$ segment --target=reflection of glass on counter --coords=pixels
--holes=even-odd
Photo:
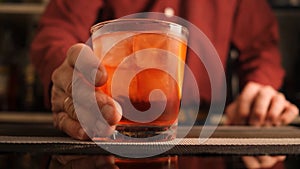
[[[178,169],[178,157],[176,156],[167,156],[165,157],[161,157],[143,158],[130,159],[128,158],[115,158],[115,164],[121,169]]]
[[[94,169],[98,168],[127,169],[196,169],[200,168],[221,169],[237,169],[246,168],[245,163],[242,156],[166,156],[150,158],[132,159],[126,159],[129,160],[125,162],[123,158],[121,163],[119,157],[111,156],[103,156],[73,155],[55,155],[51,157],[50,162],[46,168],[51,169],[63,169],[68,168],[79,169],[83,168]],[[266,168],[279,169],[285,169],[287,165],[289,169],[299,169],[299,156],[289,156],[288,160],[274,163],[271,167]],[[39,163],[37,160],[35,162]],[[37,157],[33,158],[36,159]],[[37,159],[40,160],[40,158]]]
[[[130,169],[178,169],[178,156],[166,156],[146,158],[124,158],[112,156],[103,156],[99,155],[93,156],[77,155],[55,155],[51,157],[48,169],[54,169],[67,168],[71,166],[74,168],[107,168]]]

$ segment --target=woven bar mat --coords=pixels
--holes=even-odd
[[[90,141],[80,141],[65,137],[28,137],[6,136],[0,136],[0,144],[1,152],[31,152],[44,153],[67,154],[111,154],[110,150],[114,150],[118,149],[125,156],[126,152],[137,155],[141,155],[145,152],[149,153],[163,150],[167,150],[162,154],[169,155],[247,155],[266,155],[264,154],[277,155],[283,154],[288,155],[300,155],[300,138],[278,138],[274,139],[268,138],[211,138],[202,143],[196,138],[174,139],[176,140],[165,142],[149,142],[145,143],[133,142],[99,142],[95,143]]]
[[[161,155],[263,155],[267,154],[272,155],[300,155],[300,128],[293,126],[261,128],[260,127],[238,126],[221,126],[216,129],[211,137],[204,142],[199,141],[199,133],[203,128],[199,126],[193,128],[186,138],[180,139],[181,131],[186,129],[180,126],[178,133],[179,138],[172,141],[162,142],[149,142],[145,143],[137,142],[97,142],[97,144],[91,141],[80,141],[72,139],[48,125],[36,124],[0,124],[0,152],[31,152],[40,153],[63,154],[111,154],[112,150],[117,150],[124,155],[142,155],[146,152],[150,154],[159,151],[164,150]],[[207,130],[214,129],[208,127]]]

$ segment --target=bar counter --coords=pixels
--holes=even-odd
[[[235,161],[232,159],[239,159],[243,156],[250,156],[273,155],[271,156],[284,155],[289,157],[287,161],[298,161],[300,156],[300,129],[297,123],[288,126],[276,127],[261,127],[239,126],[218,126],[211,136],[202,143],[199,139],[199,135],[204,126],[194,126],[185,138],[182,138],[182,132],[187,128],[181,125],[178,129],[178,138],[172,141],[162,142],[149,142],[145,143],[139,142],[111,142],[107,141],[103,142],[84,141],[74,140],[52,126],[51,117],[51,113],[38,113],[22,114],[26,116],[18,116],[18,113],[9,112],[0,114],[0,148],[1,156],[6,155],[12,155],[16,156],[27,154],[32,154],[39,157],[44,155],[51,156],[62,156],[66,155],[79,156],[100,156],[115,155],[110,151],[117,149],[124,155],[141,155],[145,152],[150,153],[159,150],[167,150],[156,157],[176,157],[180,159],[179,161],[199,158],[195,161],[203,161],[203,159],[231,159],[230,166],[237,164],[241,167],[241,161]],[[206,130],[215,129],[212,127],[207,127]],[[284,164],[285,168],[290,165]],[[298,167],[294,163],[293,166]]]

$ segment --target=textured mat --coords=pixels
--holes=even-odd
[[[74,140],[53,128],[49,124],[45,125],[41,124],[0,124],[0,152],[33,152],[40,153],[63,154],[110,154],[116,150],[124,155],[144,155],[145,152],[150,154],[160,151],[165,152],[161,155],[263,155],[267,154],[272,155],[300,155],[300,128],[292,126],[268,128],[250,127],[232,127],[220,126],[213,133],[212,137],[204,141],[199,140],[199,134],[203,127],[200,126],[194,127],[185,139],[178,138],[172,141],[162,142],[149,142],[145,143],[135,142],[99,142],[95,143],[91,141],[82,141]],[[178,132],[178,137],[185,128],[181,127]]]
[[[149,142],[145,143],[135,142],[105,142],[79,141],[73,139],[52,127],[52,117],[51,113],[29,113],[21,114],[18,112],[2,112],[0,115],[0,152],[30,152],[39,153],[62,154],[110,154],[115,150],[125,155],[131,154],[136,155],[142,155],[146,153],[165,152],[161,155],[263,155],[267,154],[272,155],[300,155],[300,129],[297,121],[293,126],[275,127],[261,127],[239,126],[219,126],[215,131],[213,127],[205,127],[206,132],[212,133],[211,137],[203,142],[199,138],[200,133],[204,131],[202,126],[193,127],[187,135],[183,133],[187,128],[183,126],[178,128],[178,139],[166,142]]]

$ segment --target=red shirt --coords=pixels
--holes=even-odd
[[[229,51],[229,47],[233,44],[240,52],[238,63],[238,72],[240,76],[241,86],[250,81],[254,81],[266,85],[270,85],[277,89],[281,86],[284,72],[281,66],[280,54],[278,48],[278,29],[276,19],[265,0],[157,0],[118,0],[114,1],[110,0],[51,0],[45,12],[41,18],[37,34],[32,44],[31,53],[31,59],[37,70],[45,87],[45,95],[48,99],[49,88],[52,72],[64,61],[68,48],[72,45],[79,42],[86,42],[90,35],[90,28],[100,16],[100,20],[104,20],[118,18],[130,14],[149,11],[156,12],[164,12],[166,8],[173,8],[175,16],[179,16],[191,22],[202,30],[212,42],[216,49],[223,64],[225,70]],[[210,91],[210,84],[204,68],[200,61],[192,57],[187,60],[194,73],[198,74],[197,79],[202,99],[209,101],[211,96]]]

